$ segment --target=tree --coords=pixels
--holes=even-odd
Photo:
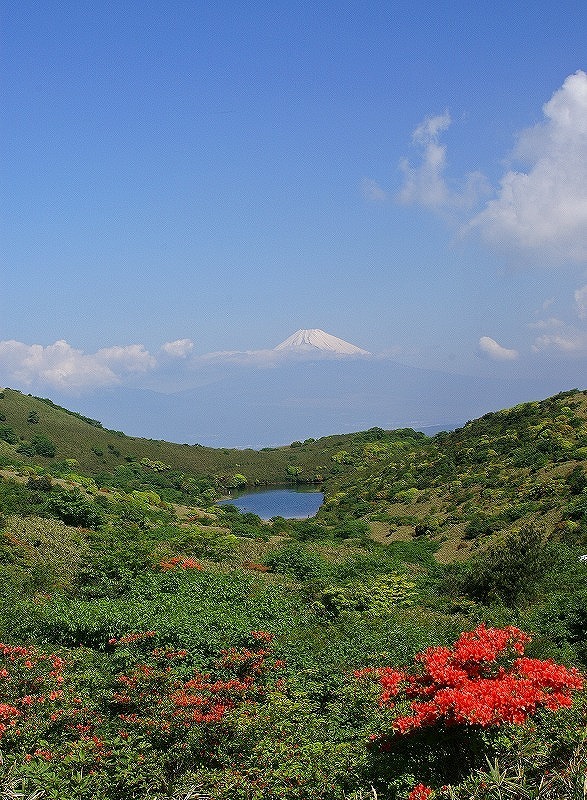
[[[18,438],[16,434],[12,428],[8,426],[0,425],[0,440],[8,443],[9,444],[15,444],[18,442]]]
[[[482,602],[498,601],[508,605],[514,604],[525,594],[531,593],[539,580],[550,570],[555,559],[552,545],[545,541],[544,531],[535,525],[526,525],[518,531],[510,534],[502,541],[491,546],[468,563],[462,583],[462,587],[466,594]]]
[[[37,434],[32,438],[31,443],[35,450],[35,454],[50,458],[54,457],[56,452],[56,447],[54,443],[42,434]]]
[[[290,464],[286,466],[286,472],[289,478],[295,483],[302,470],[301,467]]]
[[[17,452],[31,457],[35,455],[40,455],[49,458],[55,457],[56,449],[54,443],[42,434],[37,434],[29,441],[23,441],[17,449]]]

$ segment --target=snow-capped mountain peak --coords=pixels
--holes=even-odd
[[[300,329],[275,347],[274,351],[285,352],[283,351],[302,352],[321,352],[342,355],[369,355],[369,352],[319,329]]]

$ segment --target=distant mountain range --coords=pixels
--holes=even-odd
[[[264,367],[238,364],[214,365],[193,374],[199,386],[172,393],[135,388],[102,389],[72,400],[71,396],[53,396],[56,402],[99,420],[108,428],[124,431],[128,434],[189,444],[198,443],[214,447],[260,447],[281,445],[293,441],[367,429],[376,425],[386,429],[410,427],[429,433],[452,429],[487,412],[550,395],[569,387],[551,384],[538,378],[533,381],[500,380],[451,374],[405,366],[391,360],[351,353],[339,354],[316,349],[316,357],[286,357]]]

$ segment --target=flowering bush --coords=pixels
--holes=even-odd
[[[409,795],[407,800],[427,800],[433,794],[433,790],[425,785],[421,783],[416,785]]]
[[[64,661],[57,655],[40,654],[33,648],[0,643],[0,700],[0,739],[18,737],[22,735],[27,721],[38,707],[48,708],[63,698],[63,673]],[[52,716],[58,713],[55,709],[51,708]]]
[[[159,564],[160,568],[164,571],[169,571],[177,568],[185,570],[189,570],[194,569],[199,570],[203,569],[202,565],[193,558],[182,558],[177,556],[166,560],[161,560]]]
[[[6,764],[11,764],[23,786],[36,789],[54,786],[58,800],[68,795],[65,787],[83,773],[84,792],[74,795],[85,800],[106,794],[113,798],[145,796],[151,784],[167,785],[178,773],[201,764],[230,768],[218,760],[218,746],[229,730],[223,723],[228,712],[242,707],[244,713],[265,698],[265,674],[281,667],[283,663],[267,658],[273,637],[264,630],[251,633],[247,647],[225,649],[218,658],[213,675],[190,668],[188,650],[155,646],[156,631],[141,631],[108,640],[113,663],[129,665],[115,676],[111,691],[102,683],[102,695],[91,702],[75,685],[83,675],[72,673],[73,661],[29,647],[0,644],[0,744]]]
[[[258,631],[251,634],[254,644],[249,648],[225,650],[221,655],[218,668],[227,678],[213,677],[196,671],[186,680],[180,678],[178,672],[171,667],[171,663],[186,659],[187,650],[153,649],[147,662],[135,665],[131,670],[118,676],[119,689],[113,693],[112,701],[122,726],[140,730],[160,739],[177,740],[185,738],[186,732],[195,726],[210,726],[221,722],[228,710],[260,693],[255,681],[266,670],[265,659],[272,636],[266,632]],[[153,632],[126,636],[110,644],[126,644],[138,641]]]
[[[4,753],[19,752],[26,763],[35,758],[50,762],[55,756],[55,751],[64,740],[72,742],[91,738],[95,725],[100,724],[101,718],[72,686],[66,673],[67,664],[60,655],[53,653],[44,653],[33,647],[0,644],[0,743]]]
[[[506,723],[520,725],[540,709],[551,711],[572,706],[572,693],[583,688],[583,679],[576,669],[565,667],[550,660],[541,660],[525,657],[524,650],[531,637],[512,625],[501,629],[489,628],[482,624],[472,631],[463,633],[452,647],[430,647],[415,656],[415,664],[411,670],[397,670],[389,667],[364,669],[356,672],[355,677],[376,680],[380,687],[379,706],[383,709],[395,709],[399,712],[392,721],[392,737],[372,735],[372,741],[380,744],[383,749],[391,749],[393,738],[413,734],[420,729],[460,726],[468,730],[496,727]],[[409,800],[425,800],[433,791],[423,784],[418,784],[409,795]]]
[[[394,730],[401,734],[440,722],[447,724],[499,725],[503,723],[521,723],[541,707],[552,711],[572,705],[571,692],[583,688],[583,680],[575,668],[569,669],[550,660],[540,660],[523,657],[525,645],[531,640],[529,636],[513,626],[501,629],[487,628],[482,624],[473,631],[463,633],[452,649],[447,647],[431,647],[415,656],[416,670],[411,673],[388,668],[358,671],[357,676],[373,673],[381,685],[380,704],[391,708],[402,694],[409,702],[411,713],[396,717],[393,723]]]

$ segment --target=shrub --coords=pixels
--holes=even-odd
[[[552,661],[524,657],[524,650],[531,637],[511,625],[503,629],[487,628],[482,623],[477,629],[462,634],[452,649],[445,647],[432,647],[416,655],[416,668],[409,672],[385,668],[375,671],[381,687],[380,703],[392,708],[396,705],[398,696],[403,693],[410,699],[408,714],[397,716],[393,722],[393,729],[401,734],[440,723],[449,724],[471,724],[483,727],[500,725],[505,722],[520,724],[541,707],[552,711],[572,705],[572,692],[583,688],[583,680],[575,668],[569,669]]]
[[[35,454],[50,458],[54,457],[56,452],[56,447],[53,442],[42,434],[37,434],[32,438],[31,443],[35,450]]]
[[[498,601],[510,606],[533,592],[539,580],[551,569],[554,558],[553,546],[546,541],[543,529],[529,525],[506,536],[504,540],[491,546],[468,563],[462,579],[462,590],[471,597],[482,602]]]
[[[234,552],[237,544],[237,538],[232,534],[228,534],[223,531],[208,527],[192,527],[181,529],[180,533],[174,537],[173,546],[184,552],[188,552],[198,557],[214,560],[221,560]]]
[[[405,606],[412,605],[417,599],[416,584],[411,581],[404,575],[386,575],[364,583],[353,584],[348,586],[330,587],[323,590],[318,599],[326,611],[333,616],[337,616],[342,612],[352,611],[369,614],[373,616],[381,616],[392,613],[398,606]]]
[[[18,453],[29,457],[33,457],[36,453],[35,447],[32,442],[26,441],[22,441],[19,445],[16,451]]]
[[[370,530],[368,523],[361,520],[350,520],[344,522],[339,525],[335,526],[334,533],[334,537],[337,539],[350,539],[348,538],[365,539],[368,537]]]
[[[2,480],[0,483],[0,509],[7,514],[18,514],[22,516],[27,516],[42,513],[46,498],[42,494],[27,487],[15,481],[9,480]]]
[[[39,492],[47,492],[51,491],[52,487],[52,482],[50,476],[46,475],[42,475],[38,476],[31,476],[28,478],[26,486],[30,489]]]
[[[331,538],[331,534],[325,526],[312,519],[306,520],[298,520],[293,523],[290,535],[299,541],[318,541]]]
[[[104,521],[103,514],[95,504],[85,499],[79,490],[72,491],[62,491],[56,494],[49,499],[47,506],[49,512],[69,525],[90,528],[98,528]]]
[[[7,442],[9,444],[15,444],[18,442],[18,438],[16,434],[12,428],[4,425],[0,425],[0,440]]]
[[[38,455],[50,458],[55,457],[56,449],[54,443],[42,434],[37,434],[29,441],[23,441],[17,449],[17,452],[31,457]]]
[[[11,572],[15,580],[19,580],[17,572],[21,572],[22,587],[28,586],[31,591],[67,587],[71,586],[88,549],[79,532],[68,527],[61,521],[32,516],[26,517],[11,516],[6,519],[5,539],[0,549],[0,561],[4,564],[12,564]],[[11,587],[2,587],[9,591]]]
[[[319,555],[311,552],[302,545],[295,543],[291,543],[269,554],[264,563],[275,572],[291,576],[300,580],[314,579],[325,576],[328,572],[328,563]]]

